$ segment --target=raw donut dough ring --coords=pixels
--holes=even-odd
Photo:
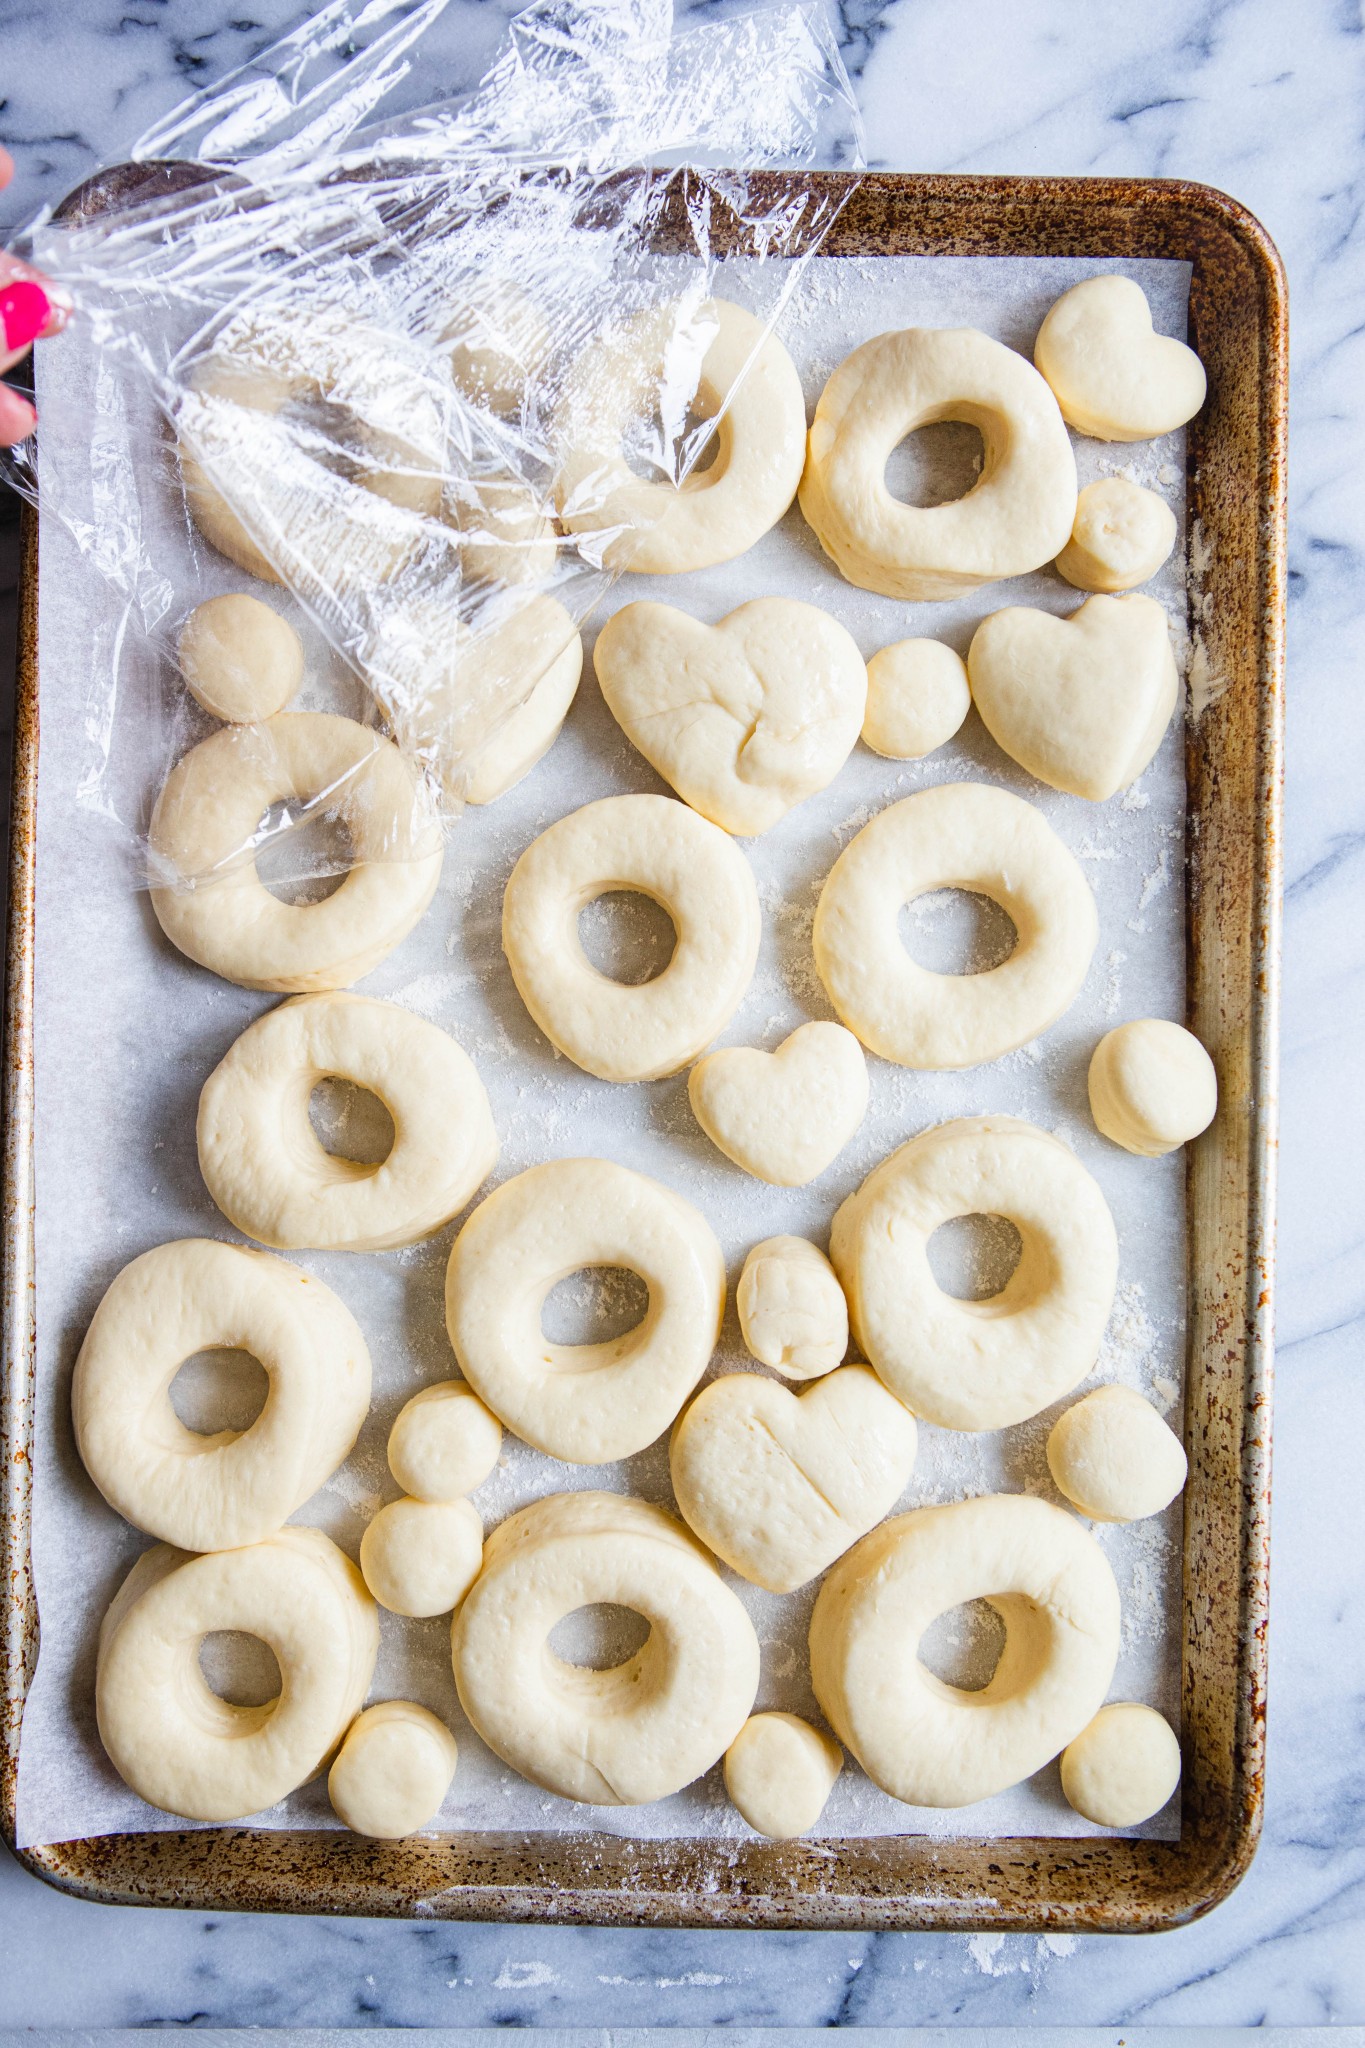
[[[1084,1516],[1104,1522],[1130,1522],[1158,1513],[1174,1500],[1185,1484],[1188,1460],[1180,1441],[1149,1402],[1129,1387],[1108,1385],[1098,1388],[1067,1409],[1054,1425],[1047,1442],[1047,1462],[1057,1487]]]
[[[475,1491],[498,1465],[503,1431],[497,1419],[464,1381],[448,1380],[425,1388],[409,1400],[395,1420],[389,1435],[387,1453],[390,1470],[406,1494],[420,1501],[441,1502],[457,1500]]]
[[[675,800],[645,793],[602,798],[562,818],[527,846],[514,867],[503,900],[503,945],[518,991],[535,1022],[554,1045],[587,1072],[613,1082],[652,1079],[674,1073],[701,1052],[730,1020],[747,987],[756,963],[761,921],[756,884],[743,855],[726,833]],[[578,935],[578,914],[593,900],[615,890],[634,890],[665,908],[679,935],[671,961],[661,974],[643,985],[621,985],[598,971],[587,958]]]
[[[1098,919],[1093,897],[1078,863],[1036,807],[1001,789],[978,783],[954,783],[927,788],[890,806],[863,828],[836,861],[822,889],[813,928],[814,961],[836,1012],[869,1050],[906,1067],[929,1069],[963,1068],[996,1059],[1037,1037],[1061,1016],[1081,988],[1098,939]],[[1005,909],[1019,933],[1015,949],[1001,965],[979,974],[940,975],[915,963],[901,942],[897,923],[902,907],[924,893],[953,887],[982,893]]]
[[[848,582],[908,601],[952,599],[986,582],[1029,572],[1054,559],[1069,537],[1078,494],[1074,458],[1058,405],[1040,374],[1022,357],[975,329],[916,329],[883,334],[861,345],[832,373],[817,404],[799,496],[802,511],[827,554]],[[893,497],[884,482],[887,462],[900,442],[920,428],[947,419],[976,425],[986,448],[981,476],[963,498],[933,507],[910,506]]]
[[[913,1511],[882,1524],[839,1561],[820,1589],[809,1628],[814,1693],[836,1733],[882,1790],[914,1806],[957,1807],[996,1795],[1042,1768],[1086,1726],[1104,1701],[1120,1647],[1120,1602],[1113,1573],[1097,1542],[1066,1512],[1029,1496],[994,1495]],[[918,1645],[930,1623],[953,1606],[985,1598],[1006,1623],[1006,1642],[995,1673],[982,1691],[965,1691],[942,1682],[919,1660]]]
[[[750,1712],[759,1682],[759,1646],[750,1618],[705,1552],[673,1516],[636,1499],[592,1492],[550,1496],[510,1517],[489,1538],[483,1570],[454,1620],[451,1657],[461,1706],[488,1746],[524,1777],[565,1798],[602,1805],[633,1805],[667,1797],[704,1773],[731,1744]],[[626,1663],[601,1671],[566,1664],[549,1648],[550,1633],[567,1614],[597,1602],[632,1608],[650,1623],[646,1642]]]
[[[1177,535],[1176,517],[1167,502],[1157,493],[1121,477],[1109,477],[1090,483],[1080,492],[1070,540],[1058,556],[1055,566],[1066,581],[1087,592],[1120,593],[1135,589],[1155,575],[1171,554]]]
[[[404,1616],[423,1618],[449,1613],[459,1605],[480,1570],[484,1530],[477,1512],[466,1499],[439,1504],[406,1498],[385,1505],[368,1524],[361,1541],[360,1565],[368,1590],[385,1609]]]
[[[696,1209],[658,1182],[606,1160],[550,1160],[507,1181],[475,1209],[455,1240],[446,1273],[446,1319],[451,1342],[466,1379],[501,1421],[534,1447],[572,1463],[607,1463],[641,1451],[667,1428],[708,1365],[722,1322],[726,1286],[723,1256],[709,1225]],[[649,1300],[645,1316],[632,1330],[603,1343],[563,1345],[547,1341],[540,1321],[543,1302],[559,1280],[593,1265],[633,1270],[646,1284]]]
[[[373,1839],[392,1840],[405,1838],[428,1826],[437,1815],[453,1781],[458,1760],[457,1742],[444,1722],[428,1710],[410,1701],[388,1700],[366,1709],[352,1724],[328,1775],[328,1794],[337,1816],[354,1832]]]
[[[417,1242],[438,1229],[462,1209],[496,1163],[497,1140],[487,1096],[471,1061],[448,1033],[395,1004],[343,993],[329,992],[295,998],[263,1016],[241,1034],[203,1086],[197,1118],[198,1157],[205,1184],[220,1210],[242,1233],[272,1247],[380,1251]],[[368,1166],[327,1152],[309,1122],[309,1102],[316,1084],[330,1076],[344,1079],[378,1096],[394,1121],[394,1146],[381,1164]]]
[[[840,1365],[848,1347],[849,1321],[844,1292],[827,1258],[816,1246],[800,1236],[781,1235],[756,1244],[746,1256],[736,1291],[736,1302],[743,1340],[755,1359],[790,1380],[801,1381],[819,1377]]]
[[[303,645],[295,629],[270,606],[247,594],[228,594],[207,600],[192,611],[178,635],[177,657],[191,695],[212,715],[230,723],[252,723],[282,712],[304,678]]]
[[[800,378],[783,345],[752,313],[715,298],[688,315],[679,303],[637,315],[603,348],[586,350],[565,394],[559,429],[564,453],[555,489],[564,528],[594,537],[590,544],[608,568],[668,575],[725,563],[746,551],[781,519],[795,498],[805,456],[805,407]],[[668,360],[714,321],[716,330],[702,361],[693,410],[708,417],[718,414],[713,461],[689,474],[680,485],[637,477],[624,456],[623,440],[635,421],[652,413],[663,389],[670,411],[681,394],[667,388],[679,374]]]
[[[1060,1767],[1063,1792],[1072,1807],[1097,1825],[1117,1829],[1134,1827],[1158,1813],[1175,1791],[1181,1775],[1180,1744],[1166,1719],[1153,1709],[1134,1703],[1117,1703],[1105,1706],[1063,1752]]]
[[[844,1762],[841,1748],[831,1737],[793,1714],[767,1711],[750,1717],[724,1756],[724,1783],[731,1800],[751,1828],[771,1839],[786,1840],[807,1833],[817,1822]]]
[[[149,834],[150,854],[179,885],[151,887],[152,906],[166,936],[188,957],[240,986],[289,993],[344,987],[372,970],[414,927],[434,896],[443,861],[439,829],[423,810],[419,788],[398,748],[369,729],[336,714],[285,714],[254,726],[226,727],[190,750],[174,767],[156,803]],[[252,849],[271,804],[284,800],[314,801],[326,796],[349,830],[355,862],[336,890],[319,903],[288,904],[275,897],[260,879]]]
[[[835,1213],[830,1256],[848,1297],[851,1324],[860,1348],[893,1393],[917,1415],[951,1430],[998,1429],[1026,1420],[1077,1385],[1094,1366],[1116,1288],[1118,1267],[1117,1233],[1099,1186],[1062,1142],[1025,1122],[1005,1116],[955,1120],[930,1129],[889,1155]],[[1003,1215],[1015,1224],[1023,1245],[1018,1265],[1001,1292],[983,1301],[960,1300],[939,1290],[927,1258],[928,1241],[943,1222],[969,1214]]]
[[[325,1763],[361,1706],[372,1676],[378,1648],[378,1617],[352,1562],[319,1530],[290,1528],[259,1544],[199,1557],[162,1545],[142,1555],[115,1597],[100,1629],[96,1678],[96,1712],[101,1740],[119,1774],[138,1796],[167,1812],[206,1822],[229,1822],[265,1810],[307,1781]],[[211,1691],[199,1665],[203,1638],[219,1631],[239,1631],[264,1640],[276,1657],[283,1682],[279,1697],[261,1706],[235,1707]]]
[[[107,1502],[136,1527],[190,1552],[220,1551],[269,1538],[327,1480],[351,1451],[368,1409],[372,1367],[363,1336],[344,1304],[320,1280],[268,1254],[203,1238],[167,1243],[137,1257],[115,1277],[95,1312],[77,1359],[71,1392],[76,1442],[86,1469]],[[212,1347],[241,1348],[260,1361],[270,1381],[262,1412],[245,1431],[201,1434],[182,1425],[169,1400],[170,1387],[184,1360]]]
[[[1088,1091],[1094,1122],[1103,1135],[1130,1152],[1145,1157],[1163,1156],[1199,1135],[1210,1125],[1218,1107],[1217,1073],[1206,1049],[1193,1034],[1164,1019],[1133,1020],[1108,1031],[1097,1044],[1088,1072]]]

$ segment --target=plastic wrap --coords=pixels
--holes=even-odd
[[[134,146],[133,163],[96,180],[27,238],[30,256],[74,293],[80,338],[92,357],[90,468],[46,501],[122,601],[93,663],[77,796],[120,828],[138,881],[178,890],[268,852],[276,886],[376,858],[425,858],[469,795],[485,801],[516,754],[508,724],[536,689],[571,695],[578,627],[697,468],[841,201],[764,168],[859,159],[854,98],[821,13],[777,6],[674,34],[668,0],[548,0],[512,20],[505,49],[473,95],[413,109],[417,53],[448,1],[338,0],[253,65],[193,99]],[[217,726],[182,674],[181,632],[201,601],[248,591],[302,627],[306,665],[299,707],[351,717],[373,730],[335,769],[335,752],[261,718],[218,731],[212,763],[268,800],[251,830],[178,832],[156,800],[175,764]],[[725,389],[699,399],[722,296],[752,315]],[[393,781],[391,741],[405,759],[413,800],[381,803]],[[20,489],[35,478],[31,449],[15,465]]]

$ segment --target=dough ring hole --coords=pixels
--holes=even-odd
[[[992,1300],[1004,1293],[1019,1264],[1024,1246],[1017,1227],[1007,1216],[977,1213],[948,1219],[931,1234],[925,1251],[932,1276],[940,1291],[956,1300],[974,1304]]]
[[[309,1099],[308,1112],[311,1127],[321,1146],[331,1157],[354,1165],[360,1174],[367,1176],[385,1163],[396,1144],[396,1131],[391,1114],[381,1099],[369,1090],[341,1076],[326,1076],[315,1084]]]
[[[300,812],[297,799],[277,801],[264,814],[257,829],[256,872],[263,886],[279,901],[293,907],[322,903],[340,889],[355,861],[353,839],[344,819],[330,811]]]
[[[898,922],[902,943],[917,965],[936,974],[965,976],[982,974],[1001,966],[1014,953],[1020,935],[1009,913],[993,899],[975,891],[951,888],[924,892],[902,908]]]
[[[646,1617],[631,1608],[612,1603],[593,1603],[579,1608],[562,1617],[550,1633],[547,1646],[559,1663],[574,1670],[598,1673],[620,1671],[634,1662],[647,1644],[651,1631]]]
[[[622,438],[622,459],[641,481],[674,484],[682,477],[684,490],[708,476],[720,456],[721,438],[714,430],[716,399],[710,390],[699,390],[691,397],[680,426],[667,421],[657,399],[648,415],[631,419]]]
[[[649,1310],[649,1289],[641,1276],[629,1268],[608,1266],[582,1268],[560,1279],[546,1296],[541,1309],[541,1328],[547,1342],[559,1348],[610,1343],[627,1338],[641,1326]],[[570,1360],[562,1361],[572,1369]]]
[[[640,986],[656,980],[671,964],[678,940],[676,925],[665,907],[642,892],[633,890],[609,890],[588,902],[580,913],[578,923],[579,940],[588,962],[603,976],[623,986]]]
[[[253,1425],[264,1408],[269,1391],[269,1378],[263,1366],[250,1352],[234,1347],[210,1347],[191,1355],[179,1367],[169,1389],[170,1404],[181,1426],[206,1440],[205,1448],[241,1435]]]
[[[915,429],[890,452],[884,473],[886,488],[893,498],[907,505],[928,508],[962,499],[978,484],[987,459],[984,440],[977,426],[965,420],[946,419]]]
[[[276,1655],[263,1639],[241,1631],[212,1631],[201,1639],[198,1656],[200,1672],[210,1693],[230,1708],[248,1710],[272,1707],[281,1694],[283,1683]]]
[[[935,1678],[956,1692],[979,1693],[991,1683],[1005,1647],[1007,1626],[999,1612],[986,1599],[978,1599],[950,1608],[935,1618],[922,1635],[918,1648],[918,1659]]]

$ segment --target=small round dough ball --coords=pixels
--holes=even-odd
[[[449,1613],[458,1607],[480,1571],[482,1560],[482,1523],[468,1500],[434,1503],[404,1498],[384,1506],[366,1528],[360,1547],[360,1568],[371,1595],[388,1610],[408,1617],[425,1618]]]
[[[1148,1401],[1128,1387],[1109,1385],[1098,1388],[1066,1410],[1053,1427],[1047,1443],[1047,1461],[1058,1489],[1088,1518],[1106,1522],[1130,1522],[1158,1513],[1173,1501],[1186,1483],[1187,1458],[1180,1441]]]
[[[868,694],[861,737],[866,745],[880,755],[895,759],[920,759],[950,740],[965,720],[971,703],[966,664],[952,648],[931,638],[912,638],[892,644],[873,655],[867,664]]]
[[[376,1839],[395,1840],[415,1833],[435,1819],[453,1780],[458,1756],[456,1740],[442,1720],[421,1706],[407,1701],[386,1701],[363,1711],[352,1724],[328,1775],[328,1790],[332,1805],[343,1823],[356,1833]]]
[[[501,1424],[465,1381],[449,1380],[424,1388],[405,1405],[393,1424],[388,1441],[388,1463],[394,1478],[409,1496],[423,1503],[452,1503],[473,1492],[488,1477],[498,1462],[502,1437]]]
[[[1148,581],[1162,567],[1175,545],[1177,525],[1174,513],[1161,495],[1121,477],[1108,477],[1087,485],[1080,493],[1070,541],[1057,558],[1056,567],[1066,581],[1084,591],[1111,594],[1129,591]]]
[[[1211,1123],[1217,1107],[1217,1076],[1212,1060],[1200,1041],[1181,1027],[1165,1020],[1145,1019],[1127,1022],[1104,1034],[1091,1059],[1088,1079],[1089,1097],[1095,1124],[1104,1135],[1131,1153],[1151,1157],[1164,1155],[1199,1135]]]
[[[804,1834],[816,1824],[843,1765],[842,1749],[833,1739],[797,1716],[782,1711],[751,1715],[725,1754],[722,1770],[728,1795],[745,1820],[756,1832],[782,1841]]]
[[[301,684],[304,668],[303,644],[293,627],[267,604],[247,594],[232,594],[210,599],[194,609],[180,632],[177,657],[189,690],[206,711],[229,723],[257,723],[282,712]]]
[[[1073,1808],[1095,1824],[1115,1829],[1136,1826],[1161,1810],[1175,1791],[1182,1773],[1179,1741],[1164,1716],[1142,1704],[1118,1703],[1105,1706],[1062,1754],[1060,1766],[1063,1792]]]
[[[784,1235],[760,1242],[747,1254],[737,1289],[737,1307],[744,1342],[755,1359],[792,1380],[807,1381],[833,1371],[843,1360],[849,1340],[848,1308],[843,1289],[828,1259],[815,1245],[800,1237]]]

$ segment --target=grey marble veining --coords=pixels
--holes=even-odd
[[[1291,660],[1280,1309],[1271,1739],[1266,1840],[1250,1876],[1226,1906],[1198,1925],[1152,1939],[688,1934],[180,1915],[89,1907],[55,1895],[0,1859],[0,2024],[17,2025],[733,2024],[1315,2023],[1365,2020],[1365,1605],[1354,1516],[1365,1452],[1358,1352],[1365,1321],[1365,1248],[1358,1162],[1365,1145],[1365,1092],[1354,1073],[1365,1009],[1365,809],[1361,683],[1365,323],[1362,250],[1362,18],[1357,0],[1029,0],[848,0],[837,10],[863,101],[872,161],[897,168],[1155,174],[1203,179],[1234,193],[1267,223],[1289,266],[1295,323]],[[297,10],[271,0],[0,0],[0,133],[21,171],[0,215],[13,224],[110,157],[193,84],[213,78],[269,43]],[[470,82],[494,46],[512,0],[460,1],[443,24],[442,84]]]

